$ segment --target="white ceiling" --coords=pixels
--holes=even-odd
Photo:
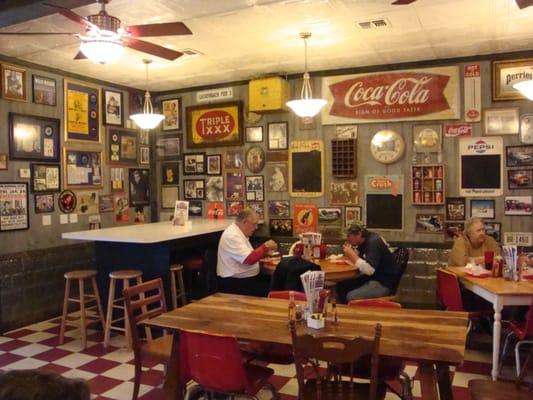
[[[304,48],[298,32],[309,31],[314,35],[308,40],[308,62],[310,71],[326,70],[526,50],[533,50],[533,6],[520,10],[513,0],[418,0],[410,5],[392,6],[392,0],[112,0],[107,7],[108,13],[121,19],[125,25],[182,21],[192,30],[193,35],[144,38],[142,39],[178,50],[190,48],[205,54],[194,58],[181,57],[173,62],[154,57],[150,69],[149,90],[164,91],[254,78],[270,74],[291,74],[303,72]],[[97,65],[87,60],[73,61],[79,46],[77,37],[34,36],[28,37],[0,36],[0,54],[125,86],[145,88],[145,68],[142,61],[146,54],[128,49],[118,63],[111,65]],[[0,31],[81,32],[79,26],[59,14],[55,14],[34,20],[6,27]],[[362,31],[354,22],[382,18],[390,22],[390,27]],[[72,10],[83,16],[98,13],[97,3]]]

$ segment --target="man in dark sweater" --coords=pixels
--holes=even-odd
[[[377,233],[368,231],[365,227],[359,224],[352,224],[347,231],[347,241],[343,246],[343,250],[345,257],[352,261],[356,266],[360,272],[360,276],[356,278],[340,282],[336,285],[336,291],[340,302],[347,302],[351,300],[373,298],[385,296],[391,294],[392,287],[399,277],[401,270],[386,241]]]

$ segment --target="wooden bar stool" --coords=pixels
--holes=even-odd
[[[63,344],[66,324],[66,320],[68,315],[68,302],[79,303],[80,319],[80,324],[82,339],[82,345],[85,349],[87,342],[87,331],[86,329],[88,325],[97,322],[101,322],[103,328],[105,325],[105,321],[102,307],[96,280],[97,270],[75,270],[63,274],[66,280],[65,287],[62,318],[60,327],[59,344]],[[79,297],[70,297],[70,286],[72,280],[77,280],[79,288]],[[93,293],[85,293],[85,284],[86,280],[90,280]],[[96,310],[96,315],[87,313],[91,310]],[[96,303],[91,306],[86,306],[94,301]]]
[[[178,298],[182,306],[187,304],[187,298],[184,285],[183,276],[183,265],[179,264],[172,264],[170,268],[171,290],[172,303],[173,309],[178,308]]]
[[[130,287],[130,280],[135,280],[135,284],[138,285],[142,283],[142,271],[138,270],[118,270],[109,273],[110,282],[109,285],[109,293],[107,307],[106,321],[104,333],[104,347],[108,347],[112,330],[124,332],[128,349],[131,349],[132,342],[127,313],[125,312],[124,301],[122,294],[119,294],[118,298],[115,298],[116,284],[118,280],[122,281],[123,289],[126,289]],[[122,311],[118,318],[113,319],[113,309],[118,309]],[[121,322],[124,321],[123,326],[114,324]]]
[[[187,288],[189,292],[189,299],[198,299],[202,297],[204,290],[203,273],[204,259],[199,255],[193,255],[183,259],[182,264],[186,273],[187,283]],[[196,292],[194,289],[195,285],[197,290]],[[201,293],[197,292],[200,291]]]

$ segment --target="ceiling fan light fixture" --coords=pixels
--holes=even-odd
[[[130,119],[131,119],[142,129],[153,129],[157,127],[165,117],[161,114],[154,113],[153,106],[151,100],[151,96],[148,90],[146,90],[144,98],[144,102],[143,109],[142,113],[130,115]],[[146,82],[148,86],[148,65],[153,61],[146,59],[142,59],[146,67]]]
[[[90,60],[96,63],[103,64],[108,64],[116,62],[124,53],[124,46],[118,41],[101,38],[92,39],[83,40],[80,46],[81,52]]]
[[[517,90],[526,97],[530,100],[533,101],[533,80],[526,80],[513,84],[513,88]]]

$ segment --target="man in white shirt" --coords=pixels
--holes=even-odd
[[[252,209],[246,208],[238,213],[235,222],[230,225],[223,233],[220,239],[218,248],[217,271],[220,292],[260,296],[266,296],[268,292],[270,276],[260,274],[259,261],[269,251],[277,249],[277,245],[273,240],[269,240],[256,249],[253,248],[249,240],[253,233],[257,228],[258,218],[257,214]]]

